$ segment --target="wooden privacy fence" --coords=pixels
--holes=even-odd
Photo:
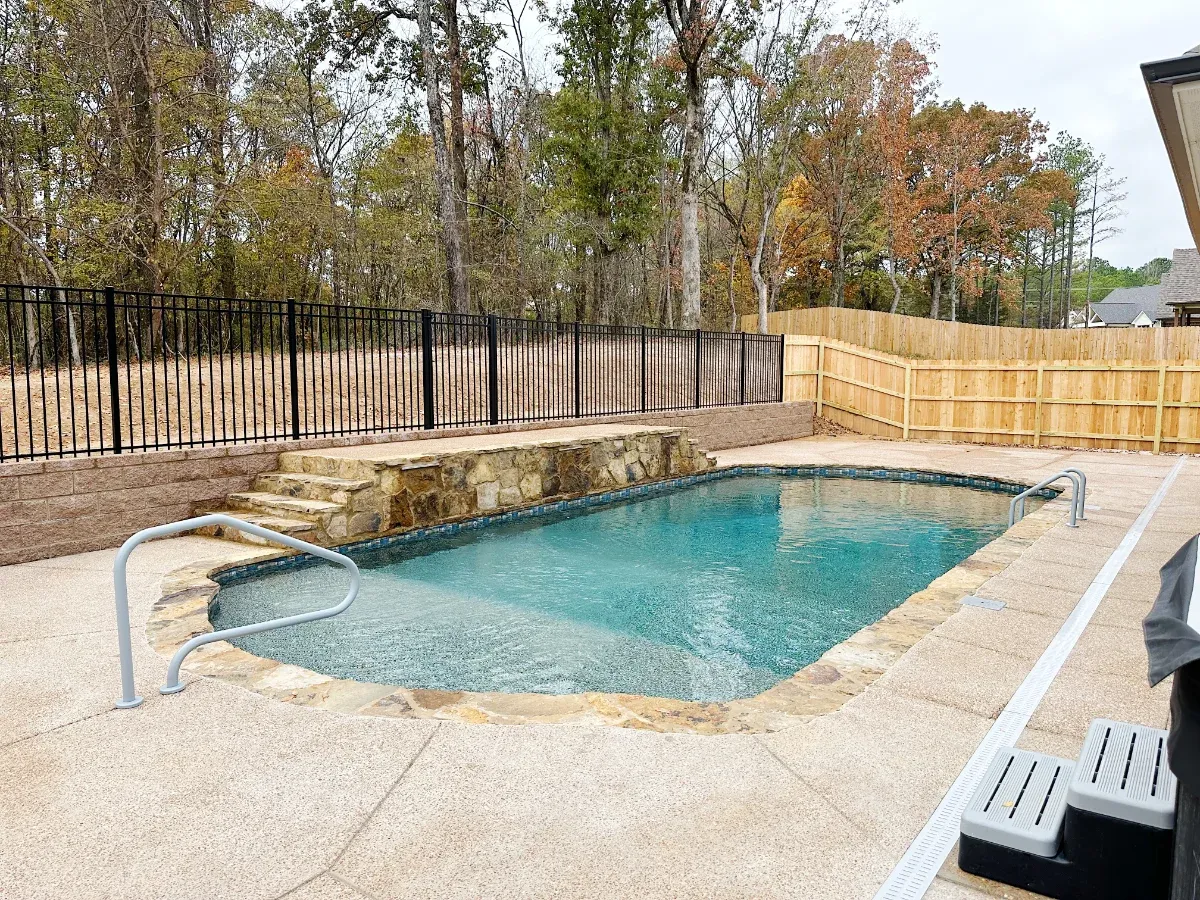
[[[818,335],[905,357],[950,360],[1015,360],[1134,361],[1156,365],[1160,362],[1179,363],[1200,358],[1200,327],[1056,329],[1040,329],[967,324],[855,309],[825,307],[772,312],[768,318],[770,334]],[[757,316],[744,316],[740,325],[744,331],[757,331]]]
[[[906,439],[1025,445],[1200,453],[1200,364],[1189,362],[968,361],[915,359],[888,354],[820,336],[789,335],[785,337],[784,400],[816,400],[816,413],[859,433]]]

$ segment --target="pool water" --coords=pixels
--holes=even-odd
[[[423,688],[542,693],[617,692],[711,701],[753,696],[786,678],[920,589],[1005,530],[1009,495],[947,485],[836,478],[798,478],[752,475],[705,482],[660,495],[511,522],[396,547],[361,558],[363,587],[354,605],[339,617],[235,640],[250,652],[343,678]],[[341,570],[323,565],[269,575],[223,587],[212,620],[218,629],[329,606],[344,594],[346,579]]]

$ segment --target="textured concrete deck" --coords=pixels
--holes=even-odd
[[[1093,510],[1084,528],[1055,527],[978,593],[1007,601],[1000,613],[965,607],[913,647],[876,683],[836,712],[780,734],[712,737],[571,726],[481,726],[356,716],[280,703],[223,682],[197,679],[177,696],[158,696],[167,663],[148,648],[142,628],[164,572],[228,551],[230,545],[195,537],[141,547],[130,567],[138,687],[147,702],[134,712],[111,709],[119,685],[110,578],[112,550],[0,568],[0,897],[226,897],[360,900],[375,897],[740,897],[869,898],[914,836],[1007,700],[1175,461],[1172,457],[896,443],[838,438],[805,440],[721,453],[720,462],[890,465],[1029,479],[1075,464],[1089,473]],[[1090,717],[1104,715],[1162,727],[1167,716],[1167,689],[1147,689],[1139,623],[1157,592],[1157,568],[1200,527],[1200,463],[1189,461],[1021,739],[1022,745],[1074,756]],[[961,875],[949,864],[928,897],[977,898],[993,887]]]

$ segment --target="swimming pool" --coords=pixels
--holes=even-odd
[[[754,696],[801,668],[920,589],[1005,530],[1008,494],[951,485],[843,478],[748,475],[701,482],[654,496],[597,507],[585,507],[414,542],[356,556],[363,569],[363,588],[352,609],[332,619],[235,640],[246,651],[337,677],[422,688],[563,694],[596,691],[712,701]],[[224,586],[211,613],[214,628],[224,628],[325,606],[345,588],[341,571],[323,566],[282,571]]]

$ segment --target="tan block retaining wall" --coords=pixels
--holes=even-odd
[[[702,450],[717,450],[793,439],[813,434],[813,403],[799,402],[643,414],[590,419],[389,434],[138,453],[87,458],[0,464],[0,566],[116,546],[139,529],[188,517],[196,507],[220,505],[230,493],[248,490],[257,475],[277,470],[280,452],[478,434],[533,430],[572,425],[623,422],[684,428]]]

